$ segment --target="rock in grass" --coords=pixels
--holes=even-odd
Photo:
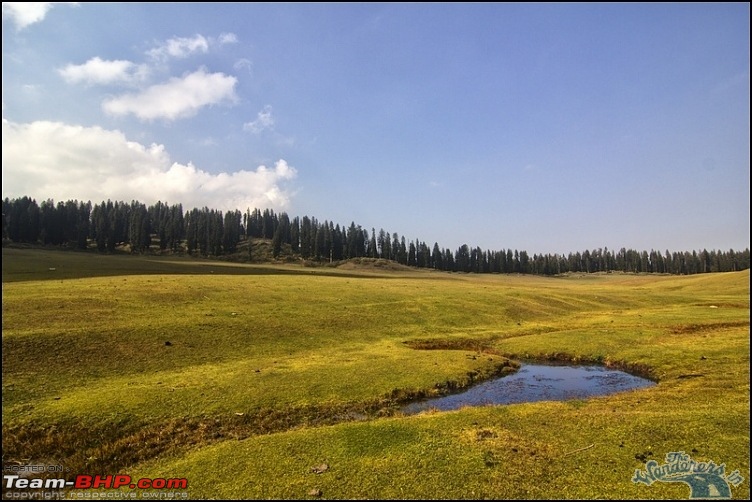
[[[324,494],[323,493],[320,489],[316,488],[312,489],[308,492],[309,497],[310,496],[315,497],[320,497]]]
[[[329,470],[329,465],[325,463],[315,466],[311,467],[311,471],[316,474],[321,474]]]

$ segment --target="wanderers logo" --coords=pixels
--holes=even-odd
[[[690,456],[681,451],[667,453],[664,464],[660,465],[654,460],[646,462],[644,472],[637,468],[632,479],[632,483],[642,483],[648,486],[655,482],[678,483],[686,483],[690,489],[690,499],[731,499],[731,486],[735,487],[741,484],[744,480],[737,469],[729,475],[725,475],[725,464],[717,465],[714,461],[704,462],[693,461]]]

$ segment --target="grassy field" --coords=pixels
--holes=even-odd
[[[687,498],[687,484],[634,484],[630,478],[651,459],[662,463],[667,452],[684,451],[696,460],[725,463],[729,472],[738,469],[745,482],[731,490],[735,498],[749,498],[750,419],[749,271],[684,277],[610,274],[557,277],[474,275],[395,270],[369,262],[343,267],[318,267],[244,265],[174,257],[103,256],[86,253],[3,248],[3,462],[62,464],[73,474],[126,474],[136,477],[188,478],[190,498]],[[396,409],[406,399],[442,393],[515,368],[510,359],[524,358],[593,361],[628,369],[658,381],[657,387],[593,399],[474,408],[404,417]],[[312,467],[323,464],[326,472],[314,473]]]

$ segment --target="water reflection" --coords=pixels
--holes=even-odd
[[[611,394],[656,385],[652,381],[620,371],[599,366],[576,366],[529,364],[522,364],[518,372],[512,375],[498,378],[481,383],[463,392],[413,403],[403,407],[402,411],[408,415],[434,408],[444,411],[458,409],[465,406],[480,406],[492,404],[508,404],[549,400],[566,400]]]

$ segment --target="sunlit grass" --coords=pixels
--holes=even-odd
[[[410,272],[264,267],[186,260],[3,249],[3,449],[5,461],[57,461],[84,473],[116,470],[145,476],[188,477],[192,497],[305,498],[313,488],[329,498],[684,498],[684,485],[634,485],[629,479],[646,454],[660,462],[668,451],[684,451],[699,459],[723,462],[749,479],[749,272],[682,277],[610,274],[551,278]],[[618,395],[561,403],[536,403],[390,418],[395,400],[456,385],[499,371],[503,356],[596,361],[641,371],[660,382],[656,387]],[[749,483],[733,489],[734,497],[749,497]],[[326,462],[332,469],[314,475],[309,467]]]

